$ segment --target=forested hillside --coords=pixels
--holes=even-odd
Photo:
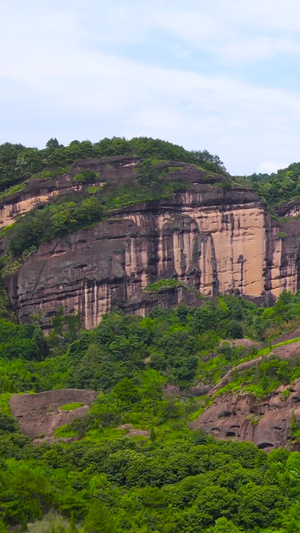
[[[134,531],[179,532],[298,532],[300,453],[279,449],[267,454],[250,443],[221,442],[199,430],[191,431],[190,424],[212,400],[205,392],[236,364],[270,351],[274,336],[299,326],[300,297],[285,293],[272,309],[259,307],[240,298],[229,296],[206,302],[199,308],[180,307],[166,311],[155,309],[148,317],[126,316],[118,311],[106,316],[95,330],[88,332],[80,331],[77,318],[59,316],[54,319],[52,334],[45,340],[38,324],[20,326],[2,319],[0,334],[1,373],[0,420],[1,479],[0,488],[2,530],[15,524],[28,525],[30,531],[74,531],[83,526],[85,533]],[[10,414],[9,399],[12,393],[36,392],[69,387],[98,390],[98,397],[88,414],[57,430],[55,443],[40,435],[38,447],[21,433]],[[274,358],[253,376],[252,393],[264,398],[281,383],[288,384],[298,377],[298,370]],[[220,343],[220,339],[234,339],[249,335],[259,343],[251,349]],[[298,443],[295,428],[291,427],[291,449]],[[136,436],[127,435],[126,424],[138,429]],[[75,411],[81,405],[77,403],[63,407]],[[43,516],[41,525],[29,525]],[[179,385],[180,389],[170,389],[167,384]],[[191,387],[198,383],[197,395]]]
[[[178,225],[174,224],[172,198],[178,193],[185,193],[194,179],[198,188],[186,208],[189,213],[205,190],[204,208],[220,210],[220,248],[226,231],[232,236],[241,229],[230,210],[233,206],[250,228],[242,228],[244,238],[249,231],[249,257],[255,253],[259,243],[253,241],[267,217],[263,201],[246,188],[251,188],[264,198],[275,217],[276,204],[296,197],[298,184],[298,168],[296,164],[274,175],[231,178],[219,158],[204,151],[191,152],[167,142],[144,138],[131,139],[113,138],[94,143],[73,141],[67,148],[52,138],[43,150],[6,143],[0,147],[0,200],[4,211],[9,204],[11,220],[1,231],[0,340],[0,533],[18,530],[34,533],[237,533],[299,533],[300,463],[300,421],[295,414],[299,401],[296,397],[283,430],[285,449],[276,447],[268,454],[250,442],[239,442],[231,429],[223,442],[195,425],[203,411],[226,393],[241,398],[252,396],[259,406],[276,393],[278,402],[294,397],[294,387],[300,378],[298,346],[300,331],[300,293],[292,294],[283,289],[277,301],[262,294],[259,305],[239,296],[240,288],[221,295],[215,290],[208,298],[177,276],[156,278],[141,290],[141,298],[165,298],[184,290],[191,305],[182,304],[174,308],[155,307],[145,316],[124,313],[118,306],[104,316],[98,326],[88,331],[82,330],[80,314],[65,314],[62,307],[51,309],[47,332],[39,314],[30,314],[30,324],[20,325],[5,290],[3,280],[19,283],[14,275],[43,244],[68,236],[84,228],[93,228],[101,221],[124,224],[119,211],[141,204],[161,206],[160,201],[168,200],[171,215],[164,233],[183,247],[183,236],[200,235],[198,242],[189,248],[191,256],[200,255],[200,245],[209,241],[208,231],[215,231],[214,221],[204,232],[178,208]],[[41,414],[37,408],[30,414],[36,418],[41,417],[44,425],[56,417],[57,425],[46,433],[28,436],[24,411],[13,417],[13,395],[41,393],[69,389],[75,397],[77,389],[92,390],[93,405],[83,405],[79,398],[54,408],[50,402]],[[287,239],[276,224],[269,250],[275,243],[283,249]],[[239,250],[236,258],[243,287],[246,260]],[[285,350],[289,343],[296,347],[291,357],[280,357],[275,347]],[[254,431],[264,413],[249,415],[247,422]],[[281,267],[296,273],[284,259],[292,254],[287,246]],[[135,282],[133,270],[139,270],[130,258],[128,280]],[[63,413],[71,413],[72,423],[61,426]],[[46,258],[33,285],[34,292],[47,262]],[[120,253],[112,246],[103,261]],[[297,234],[291,236],[297,260]],[[166,245],[166,262],[170,262],[171,248]],[[116,228],[109,237],[113,242],[119,237]],[[176,260],[185,270],[185,259],[177,256]],[[128,235],[124,232],[123,242],[134,232],[128,225]],[[276,283],[282,274],[274,268]],[[66,249],[58,249],[59,261]],[[87,267],[80,258],[78,269]],[[146,233],[143,226],[137,236]],[[209,264],[217,263],[210,255]],[[49,253],[55,255],[57,247]]]
[[[299,197],[300,189],[300,163],[293,163],[286,168],[270,174],[255,173],[251,175],[237,178],[238,182],[250,187],[258,194],[264,198],[270,207],[278,206],[282,203],[292,199],[296,199]]]
[[[62,145],[55,139],[49,139],[45,149],[29,148],[19,144],[7,143],[0,145],[0,187],[2,191],[39,173],[47,172],[44,176],[53,176],[60,173],[77,160],[113,156],[137,156],[145,159],[172,160],[201,165],[208,170],[226,173],[225,167],[218,156],[213,156],[207,151],[188,151],[181,147],[165,141],[143,137],[139,137],[128,140],[121,138],[115,137],[111,139],[105,138],[94,144],[87,140],[82,142],[74,140],[66,147]]]

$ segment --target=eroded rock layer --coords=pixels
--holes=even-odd
[[[112,158],[108,157],[100,159],[87,159],[74,164],[69,172],[63,175],[59,175],[55,178],[32,178],[26,183],[21,191],[12,194],[0,199],[0,230],[12,224],[18,217],[34,209],[39,208],[48,203],[61,196],[72,195],[85,190],[92,185],[100,187],[107,181],[118,183],[120,179],[130,179],[134,174],[134,168],[140,158],[126,157],[118,157]],[[85,169],[89,169],[97,172],[98,178],[96,182],[85,184],[74,181],[74,177]]]

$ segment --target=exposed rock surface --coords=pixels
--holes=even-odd
[[[192,423],[192,429],[202,428],[208,433],[212,434],[219,439],[228,439],[242,441],[250,441],[267,451],[289,444],[294,450],[298,446],[290,442],[290,430],[292,415],[294,413],[298,422],[300,421],[300,379],[291,387],[280,386],[270,397],[260,401],[250,394],[240,395],[235,395],[230,392],[217,397],[211,405],[207,407],[199,418]],[[283,393],[290,390],[290,394]]]
[[[220,347],[228,345],[233,348],[243,348],[250,351],[253,349],[259,349],[261,348],[261,344],[259,342],[251,340],[252,339],[243,338],[241,339],[225,339],[221,341],[220,340],[219,347]]]
[[[21,323],[29,322],[31,315],[39,315],[47,328],[58,308],[62,306],[65,314],[80,312],[84,328],[90,329],[98,324],[103,314],[117,306],[144,315],[157,304],[168,307],[184,302],[199,305],[196,294],[213,295],[234,291],[248,297],[262,300],[275,299],[284,288],[295,293],[300,287],[300,259],[299,246],[300,222],[288,220],[284,227],[285,239],[278,224],[269,218],[263,201],[252,192],[238,187],[229,189],[215,185],[219,177],[207,177],[204,172],[191,165],[184,164],[173,176],[188,183],[188,192],[175,194],[172,198],[128,207],[112,214],[111,218],[91,228],[43,245],[31,255],[17,273],[5,281],[11,301]],[[115,158],[108,161],[92,160],[73,167],[70,175],[60,178],[57,185],[50,184],[53,190],[38,187],[35,198],[31,197],[30,202],[40,201],[43,195],[55,194],[72,187],[72,176],[85,166],[100,173],[99,184],[109,179],[121,183],[135,175],[136,158]],[[165,278],[174,278],[190,287],[190,292],[180,287],[149,294],[146,289],[148,285]],[[16,206],[16,212],[23,209],[20,202],[30,199],[21,200],[24,190],[16,203],[16,198],[4,201],[6,210]]]
[[[300,380],[297,380],[293,385],[281,386],[265,399],[259,400],[249,393],[234,394],[230,392],[221,394],[213,399],[213,403],[207,407],[201,415],[191,425],[193,429],[201,427],[208,433],[212,434],[221,439],[231,439],[243,441],[252,441],[259,447],[269,451],[274,448],[287,445],[298,450],[298,445],[291,440],[291,434],[290,429],[293,412],[300,424]],[[234,372],[240,372],[256,366],[262,361],[267,361],[275,356],[282,360],[300,361],[300,341],[287,345],[278,346],[266,356],[260,356],[255,359],[242,363],[231,369],[207,394],[212,397],[232,379]]]
[[[56,390],[33,394],[14,394],[10,400],[10,404],[12,415],[16,418],[21,429],[27,436],[36,439],[42,435],[52,438],[57,428],[70,423],[76,418],[80,417],[86,414],[97,397],[97,392],[89,390],[79,389],[66,389],[64,390]],[[74,402],[83,403],[84,405],[70,411],[61,410],[60,408],[65,405]]]
[[[22,191],[18,192],[0,200],[0,229],[1,229],[13,223],[17,216],[24,214],[33,209],[50,202],[58,196],[75,194],[93,185],[99,186],[103,186],[106,181],[117,181],[124,178],[131,178],[134,174],[134,167],[140,158],[124,157],[107,158],[98,159],[88,159],[74,164],[69,173],[59,176],[55,179],[47,178],[34,178],[30,179]],[[87,168],[96,172],[99,177],[96,183],[83,184],[73,180],[74,176]]]

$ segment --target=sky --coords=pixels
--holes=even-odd
[[[145,136],[166,140],[183,146],[189,150],[206,150],[219,156],[230,173],[241,175],[257,172],[271,172],[300,160],[300,3],[296,0],[253,0],[246,2],[237,0],[84,0],[0,0],[0,143],[9,142],[43,148],[49,139],[55,137],[65,145],[76,139],[95,142],[105,137],[119,136],[127,138]]]

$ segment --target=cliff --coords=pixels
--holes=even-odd
[[[180,168],[168,175],[168,180],[179,179],[185,182],[187,190],[159,200],[129,206],[109,212],[107,219],[92,227],[41,245],[24,263],[15,274],[7,277],[5,282],[11,302],[21,323],[29,322],[31,315],[39,315],[47,327],[60,306],[68,314],[80,312],[84,327],[89,329],[98,325],[102,315],[116,306],[145,315],[156,304],[165,306],[176,305],[182,301],[197,303],[197,294],[211,296],[232,291],[254,299],[275,299],[284,288],[295,293],[299,286],[299,243],[300,225],[297,219],[287,221],[283,228],[269,217],[263,200],[247,189],[222,183],[220,176],[210,176],[193,165],[183,164]],[[56,185],[40,182],[12,198],[2,202],[3,223],[16,213],[35,206],[40,202],[51,201],[55,195],[78,193],[85,185],[74,185],[71,177],[83,168],[92,168],[101,173],[100,186],[110,179],[122,184],[125,178],[133,179],[138,158],[112,158],[108,160],[91,160],[75,166],[70,174],[57,181]],[[149,293],[146,287],[157,281],[171,278],[179,281],[178,286],[161,292]]]
[[[299,449],[299,442],[294,442],[291,433],[292,414],[299,420],[300,416],[300,382],[299,380],[292,386],[281,386],[263,400],[258,400],[252,394],[234,395],[231,391],[216,398],[211,406],[207,407],[202,415],[192,425],[192,429],[202,428],[208,433],[219,439],[225,440],[246,441],[252,442],[262,449],[269,451],[275,448],[288,446],[294,449]]]

